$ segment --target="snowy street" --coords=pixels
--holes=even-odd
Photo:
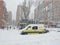
[[[10,30],[3,29],[5,30],[0,29],[0,45],[60,45],[60,32],[55,31],[51,31],[47,33],[41,34],[34,34],[24,35],[20,35],[20,33],[21,31],[17,29],[8,29]]]

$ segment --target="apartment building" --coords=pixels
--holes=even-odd
[[[20,5],[18,5],[17,10],[16,20],[16,24],[19,25],[21,19],[22,20],[24,17],[24,13],[22,8],[24,8]]]
[[[0,28],[4,28],[6,23],[5,18],[5,16],[7,12],[5,5],[5,2],[2,0],[0,0]]]
[[[46,21],[49,25],[58,23],[59,22],[60,24],[60,5],[59,7],[60,3],[60,0],[45,0],[41,1],[39,5],[35,10],[36,14],[35,15],[35,20],[36,18],[40,20],[39,21],[43,20],[42,21],[44,20],[45,23]],[[36,17],[37,15],[38,17],[39,18]]]

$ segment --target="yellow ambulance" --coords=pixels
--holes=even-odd
[[[27,34],[34,34],[39,33],[37,34],[41,33],[45,33],[46,32],[46,28],[45,28],[44,24],[29,24],[28,26],[23,29],[21,33],[22,35]]]

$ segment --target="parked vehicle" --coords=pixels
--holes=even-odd
[[[31,24],[29,25],[22,30],[21,34],[31,34],[34,33],[32,34],[37,33],[43,33],[47,32],[45,27],[44,24]]]

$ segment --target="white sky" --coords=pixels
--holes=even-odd
[[[23,0],[4,0],[6,4],[7,9],[8,11],[12,11],[13,18],[15,21],[16,17],[16,12],[17,6],[18,4],[22,4]]]

